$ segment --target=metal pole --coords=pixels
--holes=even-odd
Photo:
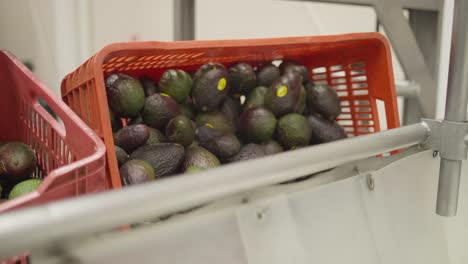
[[[445,114],[445,120],[456,122],[465,122],[466,116],[468,96],[468,16],[465,15],[468,8],[468,0],[456,0],[455,3],[450,63]],[[437,202],[436,213],[442,216],[456,216],[459,187],[461,167],[461,160],[451,160],[441,156]]]
[[[406,98],[416,98],[419,96],[420,92],[420,86],[417,84],[413,82],[395,80],[395,84],[396,92],[398,96],[402,96]]]
[[[146,220],[177,211],[182,210],[233,194],[287,181],[302,176],[307,175],[340,165],[424,142],[428,138],[429,128],[423,122],[413,125],[377,133],[346,139],[339,141],[282,153],[254,160],[231,164],[197,173],[170,178],[155,182],[131,187],[122,190],[103,193],[50,204],[5,214],[0,217],[0,238],[8,243],[2,243],[0,250],[0,259],[24,250],[31,250],[39,248],[50,247],[59,241],[63,241],[69,238],[82,236],[121,225]]]
[[[195,0],[174,0],[174,40],[195,40]]]

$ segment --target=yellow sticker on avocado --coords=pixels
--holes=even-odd
[[[276,92],[277,97],[283,97],[287,94],[288,90],[287,86],[283,85],[282,85],[279,87],[278,88]]]
[[[209,123],[205,123],[205,126],[207,126],[211,128],[215,128],[214,127],[213,125]]]
[[[169,95],[165,93],[160,93],[162,96],[169,97]]]
[[[219,91],[223,91],[226,88],[227,82],[225,78],[220,78],[222,79],[219,79],[217,86],[217,88]]]

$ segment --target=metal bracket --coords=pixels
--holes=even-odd
[[[430,144],[430,148],[436,151],[440,152],[441,157],[452,160],[466,160],[467,156],[468,148],[465,142],[465,138],[468,132],[468,123],[464,122],[455,122],[443,120],[423,119],[421,120],[429,126],[430,132],[428,143]]]

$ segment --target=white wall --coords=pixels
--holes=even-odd
[[[129,0],[44,0],[38,1],[30,0],[0,1],[0,35],[5,37],[0,38],[0,48],[6,48],[22,59],[32,59],[36,66],[36,74],[58,94],[61,79],[97,51],[109,43],[135,40],[154,40],[169,41],[173,39],[173,1]],[[197,0],[196,33],[197,39],[251,38],[265,37],[332,34],[374,31],[376,16],[373,10],[367,7],[348,6],[287,1],[259,0],[254,1],[248,0],[229,1],[225,0]],[[400,68],[396,62],[395,71],[398,79],[404,78]]]
[[[15,1],[0,1],[0,48],[8,50],[14,54],[20,59],[25,60],[32,60],[35,66],[35,70],[37,74],[44,82],[52,87],[58,78],[56,70],[53,50],[56,48],[55,43],[54,27],[55,21],[54,17],[53,0],[30,1],[26,0],[19,0]]]
[[[172,1],[130,0],[101,0],[92,2],[91,6],[92,18],[91,38],[93,51],[97,51],[107,44],[115,42],[130,41],[135,37],[139,40],[150,40],[171,41],[173,38],[173,6]]]

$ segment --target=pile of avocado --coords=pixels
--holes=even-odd
[[[12,199],[33,191],[38,188],[42,181],[41,179],[33,178],[31,177],[37,168],[37,159],[35,151],[29,146],[21,142],[15,141],[8,142],[4,142],[0,143],[0,191],[2,199]]]
[[[190,173],[218,166],[222,164],[257,158],[310,145],[324,143],[346,138],[345,130],[335,121],[341,111],[339,97],[333,88],[327,85],[315,84],[310,80],[309,70],[298,62],[285,60],[278,67],[270,62],[253,66],[242,62],[227,66],[214,62],[202,65],[193,75],[181,69],[168,69],[160,75],[158,79],[144,76],[137,78],[121,73],[112,74],[105,79],[116,153],[121,178],[124,186],[140,183],[181,173]]]

